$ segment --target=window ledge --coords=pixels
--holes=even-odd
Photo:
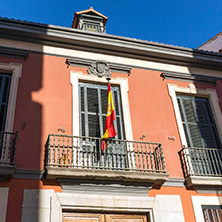
[[[10,176],[14,175],[16,168],[14,165],[2,165],[4,164],[0,165],[0,177],[5,176]]]
[[[137,182],[150,182],[155,184],[153,185],[162,185],[168,179],[169,175],[170,174],[164,173],[157,173],[145,172],[127,171],[109,170],[89,169],[69,168],[71,169],[64,167],[46,167],[46,179],[55,179],[62,178],[77,179],[81,179],[102,180],[122,181]]]
[[[188,176],[186,179],[186,183],[188,187],[195,186],[222,186],[222,177],[215,177],[199,176]]]

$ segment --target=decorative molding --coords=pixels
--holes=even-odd
[[[7,57],[19,59],[26,60],[28,58],[29,54],[23,50],[11,48],[5,47],[0,46],[0,56],[3,57]]]
[[[180,178],[168,178],[168,179],[163,185],[163,186],[174,187],[185,187],[185,180]]]
[[[77,66],[84,67],[88,68],[88,67],[92,66],[92,62],[94,65],[96,62],[96,60],[85,59],[81,58],[70,58],[66,60],[66,64],[67,64],[71,66]],[[104,61],[102,62],[106,63],[112,73],[113,72],[122,73],[130,75],[132,67],[130,67],[126,65],[123,65]],[[102,60],[97,60],[97,62],[100,61]]]
[[[89,194],[95,194],[122,195],[139,195],[146,196],[153,185],[153,183],[140,183],[142,182],[136,183],[137,182],[132,183],[119,181],[98,181],[82,180],[62,179],[61,178],[57,180],[60,184],[62,186],[63,192],[71,192]]]
[[[145,183],[152,184],[159,186],[160,186],[168,179],[169,175],[170,174],[164,173],[153,173],[145,172],[129,171],[107,170],[96,169],[68,168],[60,168],[48,166],[46,168],[46,179],[59,179],[59,178],[83,180],[85,179],[88,180],[98,180],[102,181],[105,180],[110,181],[114,181],[119,182],[117,181],[125,182],[134,183],[136,182],[141,184]]]
[[[42,179],[43,173],[43,171],[39,170],[26,170],[16,169],[15,174],[14,173],[13,178],[20,179],[29,179],[38,180]]]
[[[218,80],[222,79],[222,78],[217,77],[213,77],[201,75],[191,74],[189,76],[189,74],[173,72],[164,72],[160,75],[165,79],[177,79],[185,81],[189,81],[196,82],[206,83],[214,85],[216,85],[217,81]]]
[[[196,188],[197,186],[199,190],[202,186],[204,188],[202,189],[207,189],[207,186],[209,189],[209,187],[213,188],[214,186],[215,190],[217,186],[218,187],[222,188],[222,181],[221,177],[211,177],[213,176],[209,177],[205,176],[206,177],[202,176],[188,176],[186,179],[186,183],[188,187],[194,186]]]
[[[102,60],[97,60],[99,61],[93,62],[89,67],[87,71],[89,75],[90,74],[100,77],[107,77],[109,80],[111,76],[111,72],[109,66],[106,61]]]

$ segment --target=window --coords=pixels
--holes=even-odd
[[[214,148],[218,148],[221,146],[216,125],[215,122],[208,98],[204,98],[200,97],[186,95],[177,95],[177,100],[179,107],[182,122],[188,147],[193,147]]]
[[[185,177],[192,176],[204,176],[217,177],[222,175],[222,169],[221,165],[222,153],[221,146],[222,130],[221,111],[218,102],[219,101],[217,95],[216,90],[212,89],[196,89],[193,83],[186,87],[181,87],[172,84],[168,84],[169,93],[172,99],[178,127],[182,144],[184,147],[181,153],[184,166]],[[197,183],[200,183],[191,178],[192,179],[186,182],[190,185]],[[219,179],[215,179],[215,184],[219,183]],[[200,182],[204,184],[204,180]]]
[[[218,101],[216,90],[212,89],[197,89],[192,83],[187,87],[180,87],[176,85],[172,84],[168,84],[169,93],[172,99],[178,127],[181,139],[182,145],[186,147],[216,148],[221,147],[222,129],[222,116]]]
[[[207,222],[222,222],[222,206],[212,206],[202,205],[202,208],[204,217],[204,221]]]
[[[128,97],[128,93],[129,89],[128,84],[128,78],[118,77],[116,78],[112,78],[111,83],[112,86],[119,86],[114,88],[113,93],[117,94],[112,98],[119,103],[115,102],[116,110],[115,109],[116,115],[116,122],[117,126],[116,130],[121,139],[133,140],[132,128],[131,121],[129,104]],[[77,71],[71,71],[70,76],[70,82],[72,85],[72,95],[73,105],[72,103],[73,111],[73,135],[76,136],[84,135],[82,132],[82,127],[80,123],[82,122],[80,115],[81,111],[80,110],[80,97],[81,99],[80,92],[81,94],[80,86],[81,82],[83,83],[88,82],[93,83],[91,89],[94,89],[96,85],[104,86],[106,88],[97,89],[97,92],[105,90],[104,95],[106,95],[107,91],[107,80],[104,78],[100,78],[82,73]],[[101,128],[102,121],[100,121],[100,135],[104,133]],[[118,127],[118,124],[122,122],[122,126]],[[85,94],[83,98],[87,98],[87,94]],[[100,115],[102,116],[105,114],[100,112]],[[89,114],[93,114],[95,115],[95,111]],[[118,104],[121,104],[118,109]],[[85,126],[88,126],[87,122]],[[85,134],[86,136],[90,134]],[[101,96],[100,99],[102,101]],[[119,114],[118,112],[119,109]]]
[[[14,119],[16,102],[17,94],[19,79],[22,74],[22,64],[16,63],[0,63],[0,132],[4,132],[0,134],[0,163],[14,163],[14,154],[13,156],[17,135],[17,134],[13,132]]]
[[[0,73],[0,131],[4,131],[5,127],[6,117],[8,105],[9,93],[10,92],[11,76],[10,74]]]
[[[14,119],[16,102],[19,79],[21,78],[22,72],[22,64],[16,63],[8,63],[10,64],[4,63],[0,63],[0,82],[1,80],[0,87],[0,108],[1,114],[0,112],[1,117],[0,121],[1,125],[0,127],[0,131],[2,130],[7,132],[11,132],[13,131]]]
[[[107,86],[103,85],[84,83],[79,83],[79,97],[80,106],[79,104],[80,116],[80,136],[98,137],[102,137],[105,131],[105,127],[107,108]],[[123,127],[122,112],[120,94],[118,87],[112,87],[113,99],[116,117],[116,121],[114,121],[114,125],[117,132],[116,138],[120,139],[124,139]]]

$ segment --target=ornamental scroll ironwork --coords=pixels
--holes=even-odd
[[[87,71],[88,71],[88,75],[89,74],[95,75],[99,77],[104,77],[102,76],[109,78],[110,78],[112,73],[111,72],[109,66],[106,61],[102,60],[98,60],[98,61],[92,63],[90,67],[89,67]]]

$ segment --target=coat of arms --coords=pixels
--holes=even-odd
[[[88,74],[92,74],[97,76],[100,77],[108,77],[108,79],[111,75],[111,72],[109,67],[106,61],[100,60],[98,61],[97,61],[91,64],[91,65],[88,69]]]

